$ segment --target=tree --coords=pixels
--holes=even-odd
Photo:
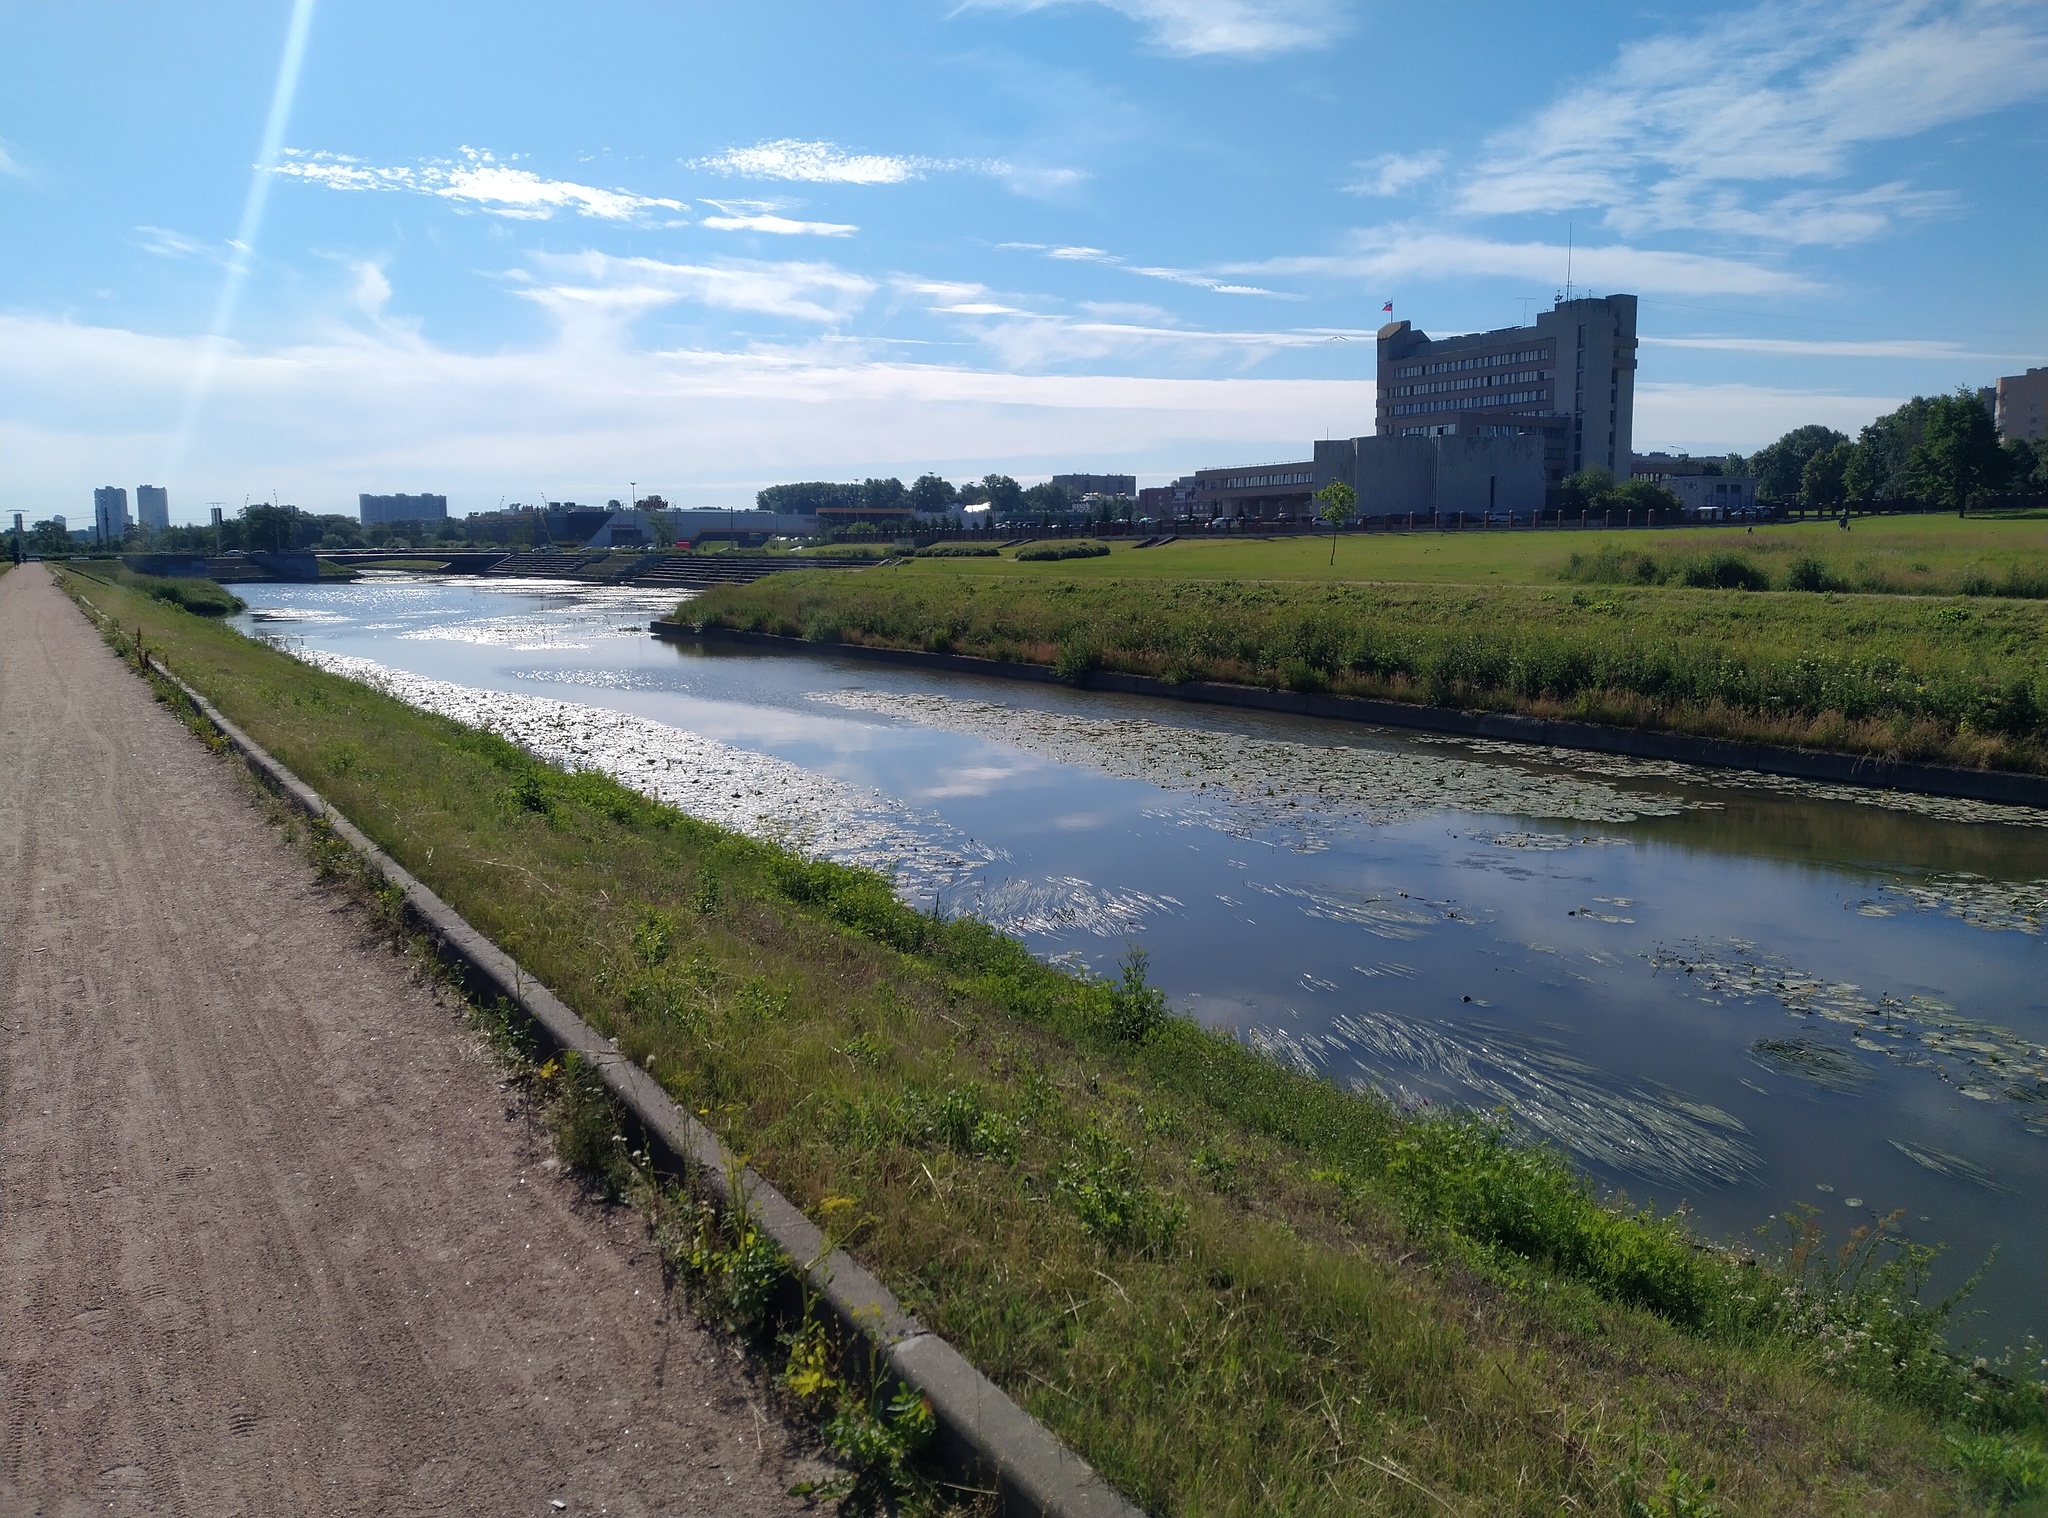
[[[1015,515],[1023,508],[1023,490],[1015,479],[1006,475],[990,473],[981,482],[994,515],[999,518]]]
[[[908,503],[908,492],[899,478],[868,478],[863,482],[861,505],[870,510],[902,509]]]
[[[2048,491],[2048,442],[2035,443],[2023,438],[2014,438],[2005,442],[2003,449],[2006,459],[2006,470],[2003,489],[2020,494],[2040,494]]]
[[[1812,455],[1802,472],[1800,493],[1802,501],[1807,507],[1826,512],[1839,508],[1846,498],[1845,476],[1858,451],[1858,444],[1845,441]]]
[[[1603,509],[1642,512],[1647,523],[1651,511],[1680,512],[1683,506],[1681,499],[1667,487],[1649,480],[1633,478],[1615,485],[1602,504]]]
[[[2007,465],[1990,413],[1973,392],[1964,387],[1953,395],[1931,399],[1921,438],[1908,452],[1905,475],[1914,493],[1962,512],[1977,498],[2002,484]]]
[[[1316,516],[1332,528],[1330,563],[1333,567],[1338,533],[1344,524],[1356,511],[1357,493],[1347,482],[1333,479],[1313,496],[1319,504]]]
[[[244,509],[241,518],[243,545],[248,551],[281,553],[293,551],[297,544],[302,515],[295,507],[257,503]]]
[[[1037,514],[1052,516],[1064,515],[1071,511],[1075,501],[1075,495],[1065,487],[1047,481],[1023,491],[1023,499],[1026,509]]]
[[[1560,504],[1563,511],[1591,513],[1605,508],[1615,488],[1611,474],[1603,468],[1592,467],[1567,477],[1560,486]]]
[[[1757,482],[1757,496],[1760,501],[1786,504],[1799,498],[1805,466],[1813,456],[1848,441],[1845,434],[1819,424],[1809,424],[1788,432],[1774,443],[1758,451],[1748,462]]]
[[[925,473],[909,488],[909,500],[914,511],[921,516],[945,515],[956,499],[956,492],[951,484],[935,474]]]

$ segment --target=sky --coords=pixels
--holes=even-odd
[[[1808,421],[1853,430],[1900,401],[2048,363],[2048,6],[2042,0],[1735,5],[1382,4],[1367,0],[620,0],[574,5],[227,0],[184,6],[0,1],[0,511],[88,520],[93,485],[167,485],[176,522],[259,498],[352,513],[358,492],[443,491],[455,515],[508,503],[660,494],[678,505],[742,506],[778,480],[1125,471],[1152,485],[1201,467],[1305,458],[1313,439],[1371,431],[1375,329],[1392,313],[1435,336],[1526,323],[1565,287],[1641,298],[1636,447],[1747,452]]]

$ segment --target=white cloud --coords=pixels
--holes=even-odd
[[[638,221],[654,210],[684,211],[682,201],[546,178],[497,159],[490,152],[464,147],[459,160],[434,160],[416,167],[375,167],[336,153],[287,149],[271,172],[342,191],[400,191],[438,196],[508,218],[544,220],[565,209],[586,217],[614,221]]]
[[[143,238],[141,245],[144,250],[156,256],[168,258],[199,258],[215,262],[223,262],[221,254],[212,246],[200,240],[172,230],[149,225],[142,225],[134,228]]]
[[[1639,340],[1646,346],[1713,351],[1747,352],[1786,357],[1808,357],[1979,361],[2026,363],[2038,361],[2038,355],[1970,351],[1953,341],[1910,339],[1870,340],[1816,340],[1707,335],[1671,337],[1644,336]]]
[[[4,143],[0,143],[0,175],[27,178],[27,172],[8,152]]]
[[[859,230],[856,225],[791,219],[771,212],[727,213],[702,218],[701,224],[710,229],[730,231],[750,231],[781,235],[811,235],[840,237],[852,235]]]
[[[1488,161],[1461,187],[1460,208],[1478,214],[1595,209],[1623,235],[1677,227],[1794,243],[1838,244],[1869,238],[1900,219],[1937,213],[1947,197],[1896,183],[1844,193],[1811,190],[1753,199],[1755,187],[1784,182],[1838,179],[1851,170],[1857,149],[2048,96],[2048,9],[2034,0],[1887,0],[1845,7],[1827,0],[1769,4],[1683,33],[1627,44],[1609,71],[1491,140]]]
[[[686,166],[735,177],[817,183],[840,183],[869,185],[896,184],[924,177],[928,172],[961,166],[958,161],[912,156],[847,153],[831,142],[777,139],[692,160]]]
[[[1094,0],[1144,26],[1154,44],[1167,53],[1183,56],[1218,55],[1262,56],[1324,45],[1347,28],[1346,8],[1336,0]],[[973,8],[1039,10],[1076,0],[967,0]]]
[[[797,182],[888,185],[923,179],[931,173],[972,172],[1002,180],[1019,193],[1044,196],[1069,188],[1087,177],[1082,171],[1069,168],[1019,165],[1000,159],[951,158],[847,152],[833,142],[780,138],[685,161],[685,166],[730,177]]]
[[[999,249],[1043,252],[1046,257],[1059,261],[1096,263],[1119,268],[1136,275],[1208,290],[1214,293],[1293,299],[1299,298],[1259,286],[1223,281],[1203,272],[1169,267],[1131,265],[1121,256],[1102,249],[1083,245],[1051,246],[1033,243],[1007,242],[998,245]]]
[[[1411,154],[1389,153],[1380,155],[1358,165],[1358,178],[1343,187],[1346,192],[1363,196],[1386,197],[1398,196],[1437,174],[1443,165],[1444,155],[1440,150]]]
[[[1562,286],[1567,268],[1567,247],[1547,242],[1508,242],[1467,234],[1401,225],[1356,235],[1353,251],[1335,255],[1290,256],[1225,267],[1227,271],[1254,274],[1320,274],[1352,279],[1384,289],[1396,281],[1472,276],[1504,276]],[[1576,247],[1570,253],[1574,282],[1586,288],[1674,294],[1776,295],[1808,292],[1817,287],[1802,276],[1736,259],[1612,244]]]
[[[956,306],[954,314],[1000,316],[1010,319],[979,322],[973,329],[977,338],[1007,369],[1024,373],[1066,364],[1166,360],[1185,363],[1225,359],[1246,367],[1282,351],[1321,348],[1333,339],[1322,332],[1209,330],[1140,321],[1078,320],[1065,314],[1021,311],[980,312]]]
[[[371,479],[408,479],[451,494],[455,511],[494,507],[501,496],[604,499],[627,464],[643,485],[684,504],[748,504],[758,486],[785,479],[921,473],[1042,475],[1076,457],[1114,458],[1156,478],[1236,457],[1291,457],[1311,434],[1371,428],[1374,389],[1369,381],[1193,379],[1009,374],[920,364],[830,361],[810,352],[638,351],[598,330],[523,348],[463,354],[406,333],[377,330],[270,347],[223,344],[215,388],[182,472],[167,481],[181,521],[202,515],[200,502],[273,489],[308,509],[347,510]],[[204,341],[0,314],[0,446],[10,461],[3,505],[41,515],[74,502],[84,478],[155,477]]]
[[[687,302],[712,308],[772,315],[834,328],[859,310],[878,287],[873,280],[826,263],[726,261],[710,264],[676,263],[644,257],[616,257],[592,251],[574,255],[538,254],[533,262],[552,282],[517,290],[521,296],[540,304],[574,327],[594,322],[607,326],[668,304]]]

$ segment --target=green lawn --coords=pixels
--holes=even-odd
[[[1830,523],[1806,523],[1637,531],[1490,529],[1385,534],[1348,531],[1339,539],[1333,568],[1328,535],[1260,541],[1195,537],[1142,551],[1113,540],[1110,558],[1056,566],[1074,576],[1183,580],[1249,579],[1294,581],[1555,584],[1570,570],[1572,556],[1645,554],[1676,563],[1729,551],[1749,557],[1780,588],[1793,561],[1817,557],[1846,589],[1895,593],[1958,594],[1975,584],[1996,591],[2015,575],[2035,596],[2048,595],[2048,520],[1959,519],[1950,515],[1857,518],[1847,533]],[[922,559],[907,567],[912,574],[1042,574],[1046,567],[1016,562],[1013,549],[1001,561]]]
[[[2038,1457],[2042,1397],[1949,1358],[1896,1270],[1853,1297],[1830,1290],[1824,1259],[1767,1268],[1697,1245],[1680,1222],[1599,1204],[1559,1155],[1514,1144],[1481,1120],[1413,1117],[1274,1065],[1161,1009],[1143,987],[1076,980],[973,921],[938,922],[899,903],[882,877],[809,861],[689,819],[595,775],[571,775],[144,595],[88,581],[82,587],[169,663],[686,1102],[1026,1406],[1154,1514],[1706,1514],[1694,1501],[1710,1480],[1722,1513],[1945,1514],[1974,1508],[1952,1433],[1993,1478]]]

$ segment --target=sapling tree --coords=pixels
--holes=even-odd
[[[1331,564],[1333,567],[1337,533],[1356,511],[1357,493],[1348,483],[1341,480],[1332,480],[1316,493],[1314,499],[1319,503],[1317,517],[1332,528]]]

